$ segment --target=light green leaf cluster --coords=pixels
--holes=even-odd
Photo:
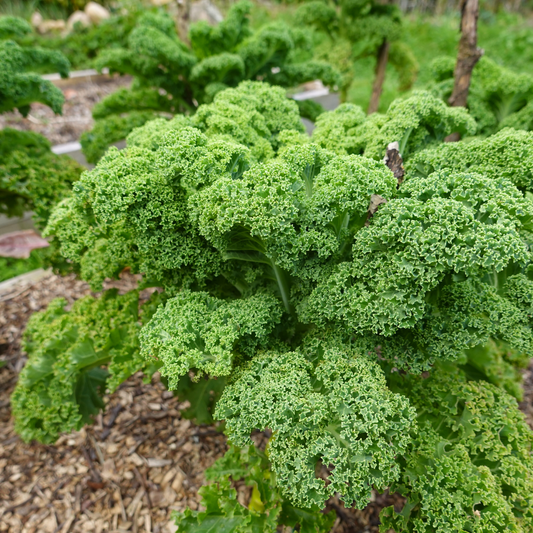
[[[193,197],[197,190],[217,179],[235,180],[256,159],[268,159],[274,155],[280,132],[286,129],[302,130],[296,104],[285,97],[283,89],[270,89],[266,84],[245,82],[237,88],[228,90],[216,97],[213,103],[201,107],[192,119],[177,117],[170,121],[158,120],[131,134],[132,147],[126,151],[110,150],[93,172],[87,173],[75,187],[73,196],[57,208],[47,231],[59,237],[64,255],[81,266],[81,275],[97,288],[106,277],[113,277],[126,267],[144,272],[150,280],[171,284],[188,279],[202,282],[221,273],[222,258],[200,234],[199,229],[193,224],[188,197]]]
[[[155,358],[162,363],[161,375],[167,378],[169,389],[175,389],[180,378],[192,370],[197,371],[197,378],[205,374],[216,376],[228,376],[232,371],[234,359],[244,356],[251,357],[280,320],[282,312],[279,301],[271,295],[255,295],[248,298],[227,301],[215,298],[204,292],[194,292],[184,291],[167,301],[164,307],[160,307],[146,327],[141,332],[142,355],[147,359]]]
[[[334,521],[333,513],[323,514],[320,511],[295,507],[281,496],[275,482],[275,475],[270,469],[270,465],[266,455],[250,445],[241,449],[231,445],[224,457],[217,460],[213,466],[206,470],[206,478],[214,483],[202,487],[199,492],[206,511],[193,511],[187,508],[184,513],[173,513],[179,532],[191,532],[195,533],[213,531],[231,533],[275,532],[279,526],[298,527],[301,533],[328,533]],[[241,481],[253,489],[250,500],[246,507],[237,502],[237,494],[235,489],[231,487],[230,481],[237,482]]]
[[[390,106],[386,115],[373,114],[367,117],[359,106],[351,104],[343,104],[333,111],[322,114],[317,121],[317,126],[313,133],[313,141],[326,148],[338,152],[345,151],[350,154],[361,154],[379,160],[383,158],[387,145],[395,141],[399,143],[399,149],[404,160],[408,160],[415,153],[432,145],[441,145],[446,136],[454,132],[472,135],[476,130],[476,123],[463,107],[449,107],[440,99],[425,91],[416,91],[409,98],[395,100]]]
[[[269,429],[273,432],[268,448],[268,456],[282,493],[299,506],[320,508],[328,497],[338,492],[347,505],[356,504],[360,509],[369,502],[372,486],[382,490],[397,478],[399,472],[396,456],[403,453],[410,440],[409,433],[415,413],[404,397],[390,393],[379,365],[365,357],[358,356],[323,338],[318,337],[308,342],[307,349],[288,352],[267,352],[258,356],[240,371],[234,382],[228,385],[217,405],[215,417],[226,420],[226,430],[231,441],[240,446],[250,443],[249,435],[252,431]],[[315,475],[322,465],[327,471],[323,480]]]
[[[416,408],[420,429],[402,463],[402,479],[391,488],[407,496],[407,502],[401,513],[396,514],[393,508],[385,509],[381,516],[383,531],[390,527],[399,532],[463,531],[484,532],[510,531],[524,533],[533,528],[533,435],[518,408],[515,400],[502,390],[483,381],[467,381],[462,373],[456,370],[441,367],[428,379],[398,377],[393,388],[408,396]]]
[[[506,178],[522,191],[533,191],[533,133],[508,128],[484,139],[475,139],[467,142],[445,143],[417,153],[406,163],[407,179],[411,178],[427,177],[435,171],[444,168],[454,172],[462,172],[469,171],[483,175],[491,179]]]
[[[11,398],[11,403],[17,432],[26,441],[36,440],[47,443],[55,442],[60,433],[80,428],[102,409],[104,405],[102,396],[106,388],[113,390],[133,373],[146,367],[146,363],[139,355],[138,333],[140,328],[138,313],[138,293],[133,291],[119,297],[115,291],[108,291],[98,299],[88,296],[75,302],[71,311],[65,311],[66,302],[63,298],[54,300],[44,312],[34,314],[29,322],[25,333],[24,348],[28,355],[28,362],[22,371],[16,388]]]

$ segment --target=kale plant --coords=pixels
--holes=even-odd
[[[69,194],[72,183],[78,179],[82,168],[65,156],[55,156],[50,150],[50,143],[42,136],[32,132],[20,131],[10,128],[0,130],[0,213],[9,216],[21,216],[26,211],[34,210],[36,223],[41,227],[45,226],[52,208],[60,199]],[[31,27],[23,20],[13,17],[0,17],[0,113],[17,110],[25,117],[30,112],[30,103],[39,102],[48,106],[56,113],[61,113],[64,97],[61,91],[50,82],[42,79],[35,71],[45,68],[60,72],[63,77],[67,76],[69,71],[69,63],[61,53],[37,48],[25,48],[8,39],[31,31]]]
[[[82,135],[81,143],[88,161],[96,163],[111,143],[124,139],[133,129],[158,116],[169,116],[183,112],[194,113],[199,104],[211,102],[214,96],[223,89],[236,86],[243,80],[261,80],[286,87],[294,87],[304,82],[319,79],[329,86],[336,86],[339,80],[337,72],[327,63],[311,60],[312,42],[306,32],[281,22],[273,22],[254,32],[249,28],[248,14],[252,5],[246,0],[242,0],[231,7],[225,20],[213,28],[203,21],[192,24],[189,31],[190,47],[182,42],[177,35],[174,22],[166,13],[147,12],[140,16],[135,27],[128,36],[127,46],[111,48],[100,53],[95,62],[97,69],[107,67],[110,71],[133,76],[132,88],[123,88],[105,98],[94,107],[93,112],[96,123],[93,130]]]
[[[29,361],[12,398],[17,425],[24,438],[52,442],[62,432],[78,427],[101,407],[104,388],[112,390],[130,373],[143,369],[148,376],[157,368],[170,389],[193,400],[191,416],[222,421],[232,447],[207,475],[213,483],[201,489],[206,509],[177,515],[178,531],[274,531],[282,524],[307,532],[329,531],[331,515],[321,513],[331,496],[339,496],[346,506],[366,507],[374,491],[395,490],[407,498],[400,514],[391,508],[382,511],[382,527],[408,532],[491,531],[529,532],[533,527],[533,436],[517,406],[520,367],[531,357],[533,342],[533,220],[532,183],[519,168],[530,168],[533,139],[529,133],[508,129],[475,145],[442,142],[454,130],[474,131],[476,124],[464,109],[452,109],[427,92],[393,104],[386,115],[365,116],[360,108],[348,105],[322,116],[312,139],[304,134],[296,103],[286,98],[284,89],[248,81],[219,93],[192,116],[153,120],[130,134],[126,150],[112,149],[73,186],[73,193],[56,208],[46,229],[96,291],[106,277],[117,277],[124,268],[143,274],[143,285],[161,288],[138,316],[137,292],[85,300],[66,313],[61,301],[32,319],[25,338]],[[241,479],[253,489],[245,506],[236,501],[233,483]],[[269,439],[265,449],[252,447],[258,431]],[[388,144],[395,143],[406,153],[404,170],[396,150]]]
[[[507,127],[528,131],[533,129],[533,77],[528,73],[517,73],[503,66],[499,65],[488,57],[482,57],[474,68],[469,93],[467,106],[471,115],[477,122],[478,127],[476,133],[482,135],[489,135]],[[433,91],[447,101],[453,88],[454,59],[449,57],[441,57],[434,60],[431,66],[434,80],[431,87]]]
[[[387,64],[389,62],[399,75],[399,91],[407,91],[415,81],[418,70],[418,64],[411,50],[401,41],[402,31],[402,21],[400,9],[391,3],[382,3],[371,0],[343,0],[336,2],[325,0],[307,0],[296,11],[296,21],[318,31],[324,40],[323,45],[317,48],[317,56],[324,59],[337,67],[343,75],[340,90],[341,100],[346,101],[348,91],[358,72],[358,61],[367,57],[376,58],[376,77],[372,95],[370,99],[369,114],[377,111]],[[384,78],[379,80],[381,73]]]

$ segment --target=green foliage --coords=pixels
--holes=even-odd
[[[42,36],[35,32],[13,39],[19,44],[25,46],[36,46],[50,50],[60,51],[69,61],[72,69],[77,70],[93,68],[93,61],[101,50],[107,50],[126,46],[128,36],[134,27],[139,16],[146,11],[145,7],[135,2],[128,2],[127,12],[113,13],[111,17],[102,21],[98,24],[87,27],[77,24],[66,36],[54,34]],[[56,17],[47,17],[42,9],[41,12],[45,18],[58,18]]]
[[[11,16],[2,16],[0,19],[0,41],[20,37],[32,32],[32,28],[30,24],[26,21],[20,18]]]
[[[427,92],[394,103],[387,114],[366,117],[359,107],[350,105],[320,116],[314,138],[304,136],[296,103],[286,98],[284,89],[248,81],[216,95],[212,103],[200,105],[195,115],[153,120],[130,133],[126,150],[112,149],[74,185],[73,194],[54,210],[46,232],[59,240],[62,252],[97,290],[105,277],[117,277],[124,267],[143,274],[143,286],[161,286],[164,293],[151,302],[142,326],[135,320],[135,353],[128,368],[116,376],[115,384],[141,365],[157,364],[167,385],[192,404],[187,416],[206,422],[222,420],[231,445],[249,446],[256,430],[271,433],[264,457],[252,448],[232,449],[213,474],[215,482],[202,489],[205,511],[187,511],[177,519],[181,531],[274,531],[283,524],[305,531],[327,531],[330,519],[318,513],[333,493],[359,508],[368,504],[372,491],[390,487],[403,493],[409,501],[399,515],[391,509],[384,512],[383,523],[400,531],[527,531],[531,529],[531,434],[517,413],[514,397],[520,397],[519,370],[526,365],[533,348],[533,209],[529,171],[530,134],[509,129],[484,140],[444,145],[443,138],[454,131],[472,132],[476,124],[465,110],[454,110]],[[397,140],[407,160],[405,180],[401,184],[382,161],[387,144]],[[253,489],[245,506],[237,502],[234,484],[243,479]],[[58,403],[45,399],[31,409],[57,409]],[[43,335],[54,339],[62,321],[48,327]],[[55,433],[66,426],[56,418]]]
[[[266,336],[280,320],[281,312],[277,299],[269,295],[259,295],[229,302],[211,297],[207,292],[184,292],[168,300],[164,307],[160,307],[148,325],[141,333],[141,341],[144,353],[147,357],[154,356],[162,362],[161,375],[167,378],[170,390],[176,388],[179,378],[187,374],[190,369],[196,369],[201,377],[203,373],[218,376],[230,375],[233,359],[240,354],[251,356],[255,352],[260,339]]]
[[[106,98],[95,107],[94,116],[97,120],[95,129],[84,137],[82,144],[88,160],[95,163],[103,154],[104,147],[116,141],[119,131],[125,136],[144,118],[145,123],[151,117],[147,112],[160,114],[165,113],[194,112],[199,104],[212,102],[217,93],[228,87],[236,87],[243,79],[262,80],[286,87],[296,86],[309,80],[320,79],[331,87],[338,83],[338,74],[329,64],[311,60],[311,41],[305,33],[281,22],[274,22],[253,33],[249,30],[248,14],[252,4],[244,0],[231,7],[225,20],[214,28],[203,22],[192,24],[190,30],[191,49],[178,39],[172,19],[166,14],[148,12],[139,17],[136,25],[127,38],[127,45],[102,51],[96,61],[96,68],[108,67],[111,72],[133,75],[134,79],[132,90],[122,89]],[[137,111],[136,121],[129,121],[123,114]]]
[[[34,314],[28,324],[24,339],[24,348],[28,355],[28,362],[22,372],[11,400],[17,431],[25,441],[37,440],[47,443],[55,442],[61,432],[79,429],[103,408],[104,404],[102,397],[106,387],[112,391],[127,378],[138,370],[150,371],[147,364],[139,355],[138,331],[140,327],[138,312],[138,294],[135,290],[121,297],[113,290],[105,293],[98,299],[88,296],[77,301],[69,312],[65,310],[66,302],[63,298],[54,300],[45,311]]]
[[[328,533],[334,521],[333,513],[323,514],[319,511],[295,507],[281,495],[277,487],[275,474],[271,470],[267,456],[251,445],[240,449],[232,445],[224,456],[211,467],[206,470],[206,478],[214,483],[201,488],[199,492],[202,496],[205,511],[193,511],[187,508],[184,513],[173,513],[179,532],[203,532],[214,531],[228,533],[276,532],[278,526],[299,527],[300,533]],[[247,508],[237,502],[237,493],[230,483],[241,481],[253,490]]]
[[[361,108],[352,104],[343,104],[333,111],[322,114],[318,119],[313,135],[313,141],[327,149],[340,153],[361,154],[378,160],[382,158],[389,143],[397,141],[403,158],[407,160],[412,154],[432,145],[442,145],[446,136],[456,131],[465,134],[474,134],[476,126],[475,122],[462,107],[449,107],[429,92],[417,91],[411,97],[394,101],[385,115],[374,114],[367,117]]]
[[[298,9],[295,18],[296,23],[314,28],[325,37],[324,42],[317,49],[317,57],[327,61],[336,67],[342,74],[342,81],[340,85],[342,100],[346,99],[348,89],[358,75],[358,65],[362,58],[375,57],[384,42],[393,43],[389,52],[391,64],[399,75],[400,91],[405,91],[413,85],[418,71],[418,64],[409,47],[400,41],[402,37],[402,22],[401,13],[397,5],[380,3],[372,0],[343,0],[339,2],[333,2],[318,0],[305,1]]]
[[[35,133],[19,131],[5,127],[0,133],[0,213],[10,217],[21,216],[27,211],[33,210],[36,223],[40,228],[45,226],[53,206],[61,199],[69,193],[72,183],[78,179],[82,169],[78,164],[64,156],[57,156],[51,153],[50,144],[45,138]],[[54,112],[61,113],[64,97],[61,91],[50,82],[44,80],[34,71],[44,68],[50,68],[59,71],[63,77],[68,75],[69,63],[61,53],[37,48],[24,48],[11,41],[1,39],[22,34],[32,30],[24,20],[13,17],[0,17],[0,113],[17,109],[25,117],[29,112],[31,103],[39,102],[51,107]]]
[[[50,82],[44,80],[33,71],[36,67],[43,68],[49,68],[58,72],[64,77],[68,76],[69,64],[65,57],[59,52],[35,48],[23,48],[11,41],[0,41],[0,113],[17,109],[25,117],[29,111],[29,105],[33,102],[39,102],[51,107],[55,113],[60,113],[64,100],[62,92]]]
[[[36,133],[19,131],[10,128],[6,128],[0,131],[0,214],[4,214],[10,217],[21,216],[28,211],[33,211],[36,224],[40,227],[45,226],[53,208],[61,199],[69,194],[72,184],[78,180],[82,167],[73,160],[65,156],[57,156],[50,151],[50,143],[43,137]]]
[[[519,129],[530,130],[533,123],[532,113],[533,99],[533,76],[525,73],[517,73],[498,64],[487,57],[482,57],[474,68],[468,98],[468,109],[477,122],[477,133],[484,135],[490,134],[506,127],[512,127]],[[454,58],[442,57],[436,59],[432,66],[435,77],[434,90],[447,101],[453,88],[453,74]]]
[[[406,165],[407,174],[413,178],[426,177],[437,170],[447,168],[455,172],[471,172],[481,174],[491,179],[505,178],[515,185],[519,190],[533,192],[533,134],[508,128],[484,139],[474,139],[467,142],[453,143],[444,143],[429,149],[418,152]]]
[[[533,527],[533,436],[514,400],[502,390],[485,382],[468,382],[462,373],[456,370],[439,367],[430,379],[396,377],[394,388],[407,395],[416,408],[420,429],[402,463],[403,474],[400,482],[391,488],[408,497],[404,510],[397,515],[392,508],[385,509],[381,515],[383,531],[390,527],[399,532],[468,531],[502,531],[527,532]]]
[[[219,173],[228,177],[239,176],[253,160],[271,157],[279,144],[278,135],[283,128],[303,130],[295,103],[286,98],[283,89],[271,90],[265,84],[244,82],[238,89],[227,90],[216,97],[214,103],[202,106],[192,118],[178,117],[168,122],[162,119],[150,123],[141,130],[134,131],[130,139],[131,148],[127,151],[109,150],[96,170],[84,175],[84,181],[74,187],[74,196],[61,204],[50,221],[48,233],[59,236],[64,256],[81,265],[81,274],[97,289],[105,277],[114,277],[127,266],[136,271],[144,272],[148,279],[165,285],[198,283],[202,284],[222,273],[222,257],[202,236],[190,217],[190,209],[187,204],[187,193],[215,179]],[[146,172],[146,161],[151,161],[152,174]],[[231,136],[242,143],[231,140]]]
[[[337,493],[348,506],[355,503],[360,509],[369,503],[372,487],[382,490],[397,478],[399,472],[395,457],[403,453],[409,442],[409,432],[414,414],[406,399],[387,390],[384,374],[376,363],[336,346],[329,347],[327,339],[317,338],[302,350],[290,352],[269,352],[257,356],[235,376],[235,381],[227,386],[216,408],[215,417],[226,420],[226,430],[231,441],[241,446],[251,443],[249,436],[253,429],[270,429],[274,433],[268,448],[268,456],[277,477],[280,491],[299,507],[321,508],[327,498]],[[328,469],[327,481],[316,476],[322,465]]]

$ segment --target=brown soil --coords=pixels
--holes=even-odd
[[[50,140],[53,145],[78,141],[82,133],[92,128],[93,122],[91,111],[95,103],[116,90],[131,83],[131,77],[117,77],[97,82],[84,82],[63,90],[65,97],[62,115],[55,115],[49,107],[39,103],[32,104],[30,114],[25,118],[17,111],[0,115],[0,128],[9,127],[26,131],[33,131],[41,134]]]
[[[88,285],[72,277],[61,277],[49,274],[33,284],[20,286],[0,295],[0,359],[7,363],[0,370],[0,531],[14,533],[76,533],[86,532],[109,533],[138,532],[169,533],[177,530],[170,517],[173,510],[181,511],[188,506],[197,510],[200,500],[198,489],[204,481],[203,471],[226,450],[226,438],[211,427],[201,427],[181,418],[180,409],[183,405],[155,377],[150,384],[143,383],[140,375],[133,376],[114,393],[108,396],[106,412],[98,417],[94,425],[61,437],[54,446],[22,443],[14,431],[8,399],[26,359],[20,349],[21,334],[30,315],[46,307],[53,298],[62,296],[70,303],[91,292]],[[346,509],[336,500],[329,501],[329,507],[337,512],[338,517],[332,532],[337,533],[378,533],[379,513],[384,506],[395,505],[401,508],[403,501],[398,495],[374,495],[374,501],[363,511]],[[526,397],[521,406],[533,428],[533,365],[525,376]],[[135,287],[137,278],[126,275],[122,280],[106,284],[106,288],[113,286],[124,292]]]

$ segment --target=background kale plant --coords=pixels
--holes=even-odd
[[[84,134],[81,141],[87,160],[95,164],[111,143],[124,139],[131,130],[158,116],[194,112],[199,104],[211,102],[215,94],[228,87],[234,87],[243,80],[261,80],[286,87],[294,87],[304,82],[320,79],[331,88],[339,83],[339,75],[328,63],[312,60],[311,40],[305,31],[281,22],[272,22],[254,32],[249,27],[248,15],[252,4],[245,0],[232,5],[224,22],[212,27],[203,21],[192,24],[189,31],[190,47],[183,43],[177,35],[174,20],[165,13],[147,12],[140,16],[135,27],[128,36],[126,46],[102,51],[94,63],[99,70],[106,67],[111,71],[134,76],[132,87],[120,89],[102,100],[93,108],[93,116],[97,120],[93,130]]]
[[[27,211],[33,211],[37,226],[41,228],[45,226],[53,206],[69,193],[72,185],[79,177],[82,169],[78,164],[65,156],[57,156],[52,153],[50,143],[42,136],[32,132],[21,131],[10,128],[5,128],[0,131],[0,213],[9,216],[21,216]],[[35,71],[46,69],[57,71],[65,78],[69,73],[69,62],[60,52],[36,48],[21,47],[9,38],[31,32],[31,27],[24,20],[13,17],[0,17],[0,112],[18,110],[24,117],[29,113],[31,103],[39,102],[48,106],[56,113],[60,114],[64,99],[62,92],[50,82],[42,79]]]

